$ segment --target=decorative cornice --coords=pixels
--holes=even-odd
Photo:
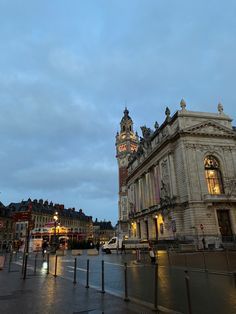
[[[189,134],[197,136],[201,135],[202,136],[227,137],[234,138],[232,137],[236,138],[236,133],[232,130],[214,121],[208,120],[206,121],[205,121],[193,126],[191,126],[180,131],[181,134]],[[214,130],[214,132],[210,132],[210,128]],[[221,133],[218,132],[220,131]],[[208,131],[207,129],[208,127]]]

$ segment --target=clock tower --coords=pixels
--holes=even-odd
[[[119,233],[123,235],[123,236],[128,235],[128,197],[127,193],[128,193],[126,184],[126,180],[128,173],[127,169],[128,163],[128,159],[131,154],[137,151],[139,141],[137,133],[135,134],[133,130],[133,122],[129,115],[129,112],[127,108],[124,109],[124,115],[121,120],[120,125],[120,132],[117,132],[116,139],[116,157],[118,162],[119,174],[119,229]]]

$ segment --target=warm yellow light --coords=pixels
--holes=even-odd
[[[57,221],[58,219],[58,212],[57,211],[55,212],[53,217],[54,221]]]
[[[158,224],[162,224],[163,223],[163,219],[162,215],[158,215],[157,218],[157,220]]]
[[[219,185],[217,185],[213,187],[213,192],[216,194],[220,194],[220,189]]]

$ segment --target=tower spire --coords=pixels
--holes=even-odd
[[[127,132],[125,133],[129,132],[133,132],[133,122],[130,116],[129,115],[129,111],[126,106],[125,109],[123,112],[124,114],[121,120],[120,125],[121,129],[120,129],[122,133]]]
[[[129,157],[133,152],[137,151],[139,140],[138,135],[134,133],[133,128],[133,121],[129,115],[129,111],[126,106],[122,114],[124,114],[120,122],[120,131],[116,136],[116,157],[118,162],[119,174],[119,227],[120,233],[125,235],[127,234],[128,226],[129,213],[128,204],[128,190],[126,184],[126,179],[128,175],[127,168],[129,161]]]

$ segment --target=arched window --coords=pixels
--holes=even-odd
[[[209,194],[223,194],[224,192],[222,181],[222,179],[219,162],[214,156],[207,156],[204,161],[205,171],[205,177],[207,182],[208,190]]]

